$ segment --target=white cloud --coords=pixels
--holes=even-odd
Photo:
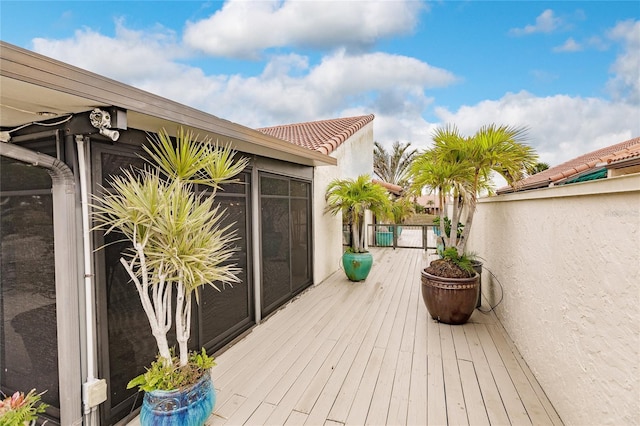
[[[312,1],[272,0],[256,1],[228,0],[221,9],[210,17],[200,21],[187,23],[184,34],[184,41],[187,45],[211,55],[220,56],[257,58],[264,49],[282,47],[299,47],[325,49],[331,49],[337,47],[351,47],[360,48],[372,45],[376,40],[393,35],[409,33],[415,28],[420,10],[426,7],[423,3],[414,1]]]
[[[607,43],[598,36],[591,36],[586,42],[587,45],[591,48],[601,51],[607,50],[609,47],[608,43]]]
[[[424,93],[426,88],[444,87],[458,81],[452,73],[410,57],[381,53],[349,54],[343,48],[325,56],[318,64],[311,64],[306,56],[294,54],[272,56],[265,65],[261,74],[247,77],[238,75],[206,75],[202,69],[178,62],[186,53],[175,40],[174,34],[163,31],[143,33],[129,30],[120,21],[113,39],[86,28],[76,32],[73,38],[64,40],[52,40],[38,39],[34,41],[35,50],[44,54],[236,122],[253,127],[334,117],[346,109],[359,105],[367,114],[377,110],[386,115],[411,114],[417,117],[431,101]]]
[[[320,64],[309,75],[310,82],[320,90],[326,90],[335,93],[352,94],[374,89],[384,90],[398,88],[409,89],[413,87],[431,88],[436,87],[444,87],[455,82],[456,78],[453,74],[443,69],[433,67],[426,63],[411,57],[381,53],[373,53],[358,55],[347,55],[343,50],[324,58]]]
[[[551,9],[547,9],[536,18],[535,24],[531,25],[527,25],[523,28],[514,28],[509,31],[510,34],[517,36],[527,35],[537,33],[550,33],[559,28],[563,21],[554,15],[554,13]]]
[[[116,34],[114,38],[108,37],[94,31],[89,28],[84,28],[76,31],[73,38],[61,40],[53,40],[38,38],[33,40],[33,50],[82,68],[116,79],[139,82],[153,79],[173,70],[180,69],[184,71],[184,67],[173,61],[184,55],[184,50],[177,44],[175,33],[169,30],[158,28],[153,32],[133,31],[125,27],[123,21],[116,21]]]
[[[615,75],[607,82],[607,87],[614,99],[627,101],[637,105],[640,103],[640,21],[627,20],[618,24],[610,31],[608,35],[610,39],[621,42],[623,47],[622,52],[610,68],[610,71]]]
[[[376,111],[383,111],[388,114],[400,114],[413,111],[419,114],[430,101],[424,93],[425,87],[442,87],[456,82],[454,74],[409,57],[379,53],[347,55],[343,50],[323,58],[322,62],[312,67],[300,56],[273,57],[260,76],[245,78],[237,76],[230,79],[223,95],[229,118],[253,126],[261,126],[334,117],[346,110],[358,106],[366,114]],[[292,63],[296,65],[295,72],[289,73]]]
[[[575,52],[583,50],[583,46],[577,42],[572,38],[568,38],[563,44],[554,48],[553,49],[554,52]]]
[[[421,150],[430,147],[432,140],[433,131],[438,127],[438,123],[429,123],[419,114],[388,115],[376,112],[374,123],[374,139],[387,148],[391,148],[394,141],[411,142],[411,146]]]
[[[525,91],[507,94],[498,100],[481,102],[472,106],[465,106],[454,112],[443,109],[437,109],[437,114],[443,123],[455,123],[464,134],[472,134],[484,124],[494,123],[529,127],[530,144],[536,149],[542,161],[555,165],[597,149],[627,140],[640,135],[639,107],[623,103],[609,102],[603,99],[574,97],[563,95],[544,97],[537,97]]]
[[[550,83],[558,79],[559,77],[557,74],[549,72],[545,70],[531,70],[529,73],[534,79],[536,82],[545,84]]]
[[[450,111],[444,108],[436,108],[437,124],[424,120],[424,114],[436,101],[427,90],[457,83],[456,76],[446,70],[434,67],[414,58],[383,53],[350,54],[343,48],[326,56],[318,63],[311,63],[307,56],[297,54],[273,55],[266,63],[261,73],[253,76],[206,74],[202,69],[179,62],[188,52],[176,41],[175,34],[162,29],[149,33],[130,31],[119,22],[114,38],[107,37],[88,29],[79,30],[73,38],[65,40],[34,40],[34,47],[39,52],[247,126],[256,127],[372,113],[376,115],[374,123],[375,139],[388,146],[395,140],[412,142],[415,147],[424,148],[430,145],[432,132],[435,126],[449,122],[456,123],[465,134],[472,134],[481,126],[492,122],[529,126],[532,143],[541,155],[541,160],[554,165],[587,152],[640,135],[640,107],[629,102],[630,96],[619,96],[627,102],[559,95],[541,98],[524,91]],[[612,68],[617,74],[613,82],[621,93],[638,93],[637,40],[638,23],[619,24],[610,34],[611,39],[622,41],[625,48]]]

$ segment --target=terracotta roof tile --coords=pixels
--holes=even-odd
[[[640,142],[639,144],[629,147],[626,152],[623,152],[617,155],[607,159],[607,163],[609,164],[638,157],[640,157]]]
[[[301,123],[276,126],[256,129],[261,132],[266,134],[306,148],[328,154],[334,151],[337,147],[363,127],[374,119],[374,114],[370,115],[332,119]]]
[[[395,195],[401,195],[404,191],[403,187],[383,181],[374,179],[372,179],[372,182],[380,185],[386,189],[390,192]]]
[[[518,183],[519,187],[528,189],[544,187],[550,184],[593,168],[602,163],[606,163],[610,161],[617,161],[627,156],[631,156],[640,155],[640,136],[632,139],[597,150],[583,155],[526,178]],[[497,192],[508,192],[509,187],[501,189]]]

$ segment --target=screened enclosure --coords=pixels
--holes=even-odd
[[[0,381],[2,392],[9,395],[18,390],[23,391],[35,388],[39,392],[46,391],[41,399],[52,407],[47,412],[54,419],[59,417],[58,352],[56,321],[56,301],[53,220],[52,182],[47,170],[0,156],[0,242],[2,246],[0,253],[0,339]]]

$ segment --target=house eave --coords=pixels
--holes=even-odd
[[[230,142],[235,149],[247,153],[309,166],[336,165],[336,159],[320,152],[301,147],[196,109],[64,63],[0,41],[0,102],[2,106],[0,126],[4,129],[36,121],[41,118],[36,114],[43,111],[49,111],[62,115],[88,111],[94,108],[114,106],[126,110],[128,126],[146,131],[155,132],[164,127],[171,133],[179,126],[189,127],[202,136],[208,136],[223,143]]]

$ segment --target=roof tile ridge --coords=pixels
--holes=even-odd
[[[374,183],[377,183],[381,185],[390,189],[394,189],[398,191],[404,190],[403,189],[403,187],[399,185],[387,182],[383,180],[379,179],[372,179],[373,184]]]
[[[598,160],[594,160],[587,162],[583,162],[579,163],[572,167],[570,167],[549,177],[550,182],[554,182],[561,179],[566,178],[578,173],[581,173],[594,167],[603,160],[599,159]]]
[[[630,147],[629,151],[626,152],[618,156],[614,157],[611,158],[607,160],[607,164],[610,164],[621,160],[625,160],[639,156],[640,156],[640,144],[639,144],[632,147]]]
[[[318,151],[327,154],[333,151],[347,139],[374,119],[374,114],[370,114],[365,116],[349,117],[344,118],[340,120],[358,119],[346,129],[336,135],[335,135],[325,142],[320,144],[316,149]]]
[[[353,119],[359,119],[359,120],[371,117],[372,120],[374,116],[372,113],[368,115],[357,116],[347,117],[335,118],[319,120],[302,122],[298,123],[293,123],[278,125],[257,128],[256,130],[261,130],[279,128],[286,128],[302,126],[308,125],[315,126],[320,124]]]
[[[549,177],[549,182],[554,182],[561,179],[566,178],[578,172],[575,168],[572,168],[556,174]]]
[[[611,159],[621,156],[625,154],[631,154],[638,150],[640,150],[640,143],[638,143],[628,147],[612,153],[608,155],[601,158],[599,162],[605,162],[609,163]]]

